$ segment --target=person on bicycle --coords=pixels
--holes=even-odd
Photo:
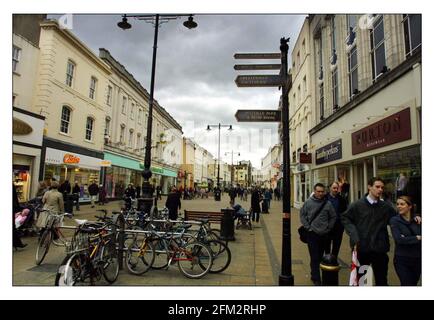
[[[43,209],[45,209],[58,213],[63,213],[64,211],[64,206],[63,195],[58,190],[59,184],[56,180],[51,183],[51,189],[45,193],[42,199],[43,205],[44,203]]]

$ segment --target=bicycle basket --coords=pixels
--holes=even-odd
[[[71,242],[66,243],[66,254],[70,254],[87,250],[89,247],[89,234],[87,233],[78,232],[72,237]]]

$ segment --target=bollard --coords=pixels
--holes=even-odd
[[[320,267],[322,271],[322,285],[325,286],[338,286],[339,284],[339,274],[340,266],[335,256],[331,254],[327,254],[325,255],[324,255],[321,262]]]
[[[224,212],[223,216],[221,220],[220,231],[220,239],[222,240],[229,241],[233,241],[235,240],[234,233],[234,221],[233,217],[235,212],[235,210],[231,208],[226,208],[228,209],[221,209],[221,212]]]

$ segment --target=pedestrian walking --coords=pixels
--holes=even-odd
[[[336,221],[333,228],[328,235],[325,245],[325,253],[334,255],[337,259],[342,241],[343,236],[344,228],[341,221],[341,216],[347,209],[347,203],[345,199],[338,193],[339,187],[339,183],[336,181],[331,184],[329,188],[329,192],[326,196],[326,198],[332,205],[335,211],[336,215]]]
[[[92,184],[89,185],[88,190],[91,200],[91,208],[94,208],[96,199],[99,192],[99,188],[95,181],[93,181]]]
[[[372,265],[376,286],[386,286],[388,283],[387,276],[389,259],[387,254],[390,248],[387,226],[391,218],[397,214],[394,209],[388,202],[381,200],[384,189],[384,181],[378,177],[373,177],[368,182],[368,194],[362,198],[350,204],[348,210],[343,213],[341,217],[342,224],[350,237],[350,245],[352,249],[356,248],[359,262],[361,266],[368,265]]]
[[[52,181],[51,184],[51,189],[45,193],[42,199],[42,203],[44,204],[43,209],[46,209],[52,211],[56,213],[63,213],[64,211],[64,206],[63,195],[58,191],[59,183],[56,181]]]
[[[46,193],[45,192],[49,190],[45,181],[40,181],[38,187],[37,194],[36,192],[36,197],[44,197],[42,196]]]
[[[16,188],[15,184],[12,184],[13,192],[13,202],[12,215],[13,235],[13,247],[17,252],[18,248],[23,248],[27,246],[27,244],[25,244],[21,241],[21,237],[20,234],[16,228],[15,219],[15,212],[19,212],[23,209],[22,208],[19,203],[18,196],[17,191],[16,193]]]
[[[168,195],[166,201],[166,207],[168,208],[169,212],[169,219],[173,220],[177,220],[178,216],[178,209],[181,209],[181,205],[180,194],[177,190],[176,187],[172,187],[171,191]]]
[[[421,224],[416,223],[414,219],[414,205],[410,197],[406,196],[400,196],[397,200],[396,204],[399,215],[392,217],[390,222],[392,234],[395,241],[394,266],[401,283],[401,286],[416,286],[421,276]]]
[[[100,205],[104,205],[106,202],[106,191],[103,185],[101,184],[100,183],[98,194],[98,204]]]
[[[300,211],[300,220],[303,226],[307,231],[307,241],[310,258],[311,280],[315,285],[321,285],[320,264],[322,258],[324,254],[326,241],[329,233],[332,229],[336,220],[336,214],[332,205],[325,197],[325,186],[318,182],[314,187],[314,193],[311,197],[307,199]]]
[[[260,193],[258,188],[255,188],[252,193],[251,198],[251,208],[252,222],[259,222],[261,207],[260,202],[263,200]]]
[[[81,192],[81,187],[79,185],[77,181],[76,180],[72,189],[72,194],[73,194],[76,207],[76,211],[80,211],[79,201],[80,195],[82,191]]]

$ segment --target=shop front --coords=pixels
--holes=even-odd
[[[70,181],[71,187],[77,182],[80,187],[80,201],[90,201],[90,196],[88,192],[88,186],[94,182],[98,184],[100,183],[100,171],[102,163],[102,159],[93,157],[78,153],[47,147],[45,151],[45,158],[44,179],[48,184],[53,180],[59,181],[60,184],[66,180]]]
[[[38,176],[40,168],[43,136],[44,117],[22,109],[13,107],[13,142],[12,173],[13,183],[17,192],[19,202],[25,202],[36,196],[38,185]]]

